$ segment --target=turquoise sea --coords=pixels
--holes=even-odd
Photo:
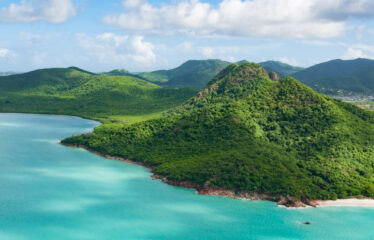
[[[374,239],[374,209],[333,207],[325,208],[290,209],[282,208],[271,202],[238,200],[220,197],[198,195],[192,190],[169,186],[160,181],[151,179],[149,171],[139,166],[106,159],[83,150],[70,148],[59,145],[60,140],[71,135],[90,131],[99,123],[74,117],[15,114],[0,114],[0,240],[86,240],[174,239],[259,239],[263,240],[270,239]],[[304,221],[310,221],[312,225],[303,225]]]

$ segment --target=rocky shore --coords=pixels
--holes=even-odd
[[[289,196],[274,196],[266,194],[262,194],[254,192],[241,192],[229,190],[217,187],[202,187],[190,182],[186,181],[179,182],[179,181],[170,180],[165,177],[157,175],[158,174],[153,174],[152,179],[159,179],[166,183],[170,185],[187,188],[195,189],[199,194],[203,195],[207,195],[220,196],[239,199],[250,200],[254,201],[261,200],[276,202],[279,205],[298,208],[299,207],[309,207],[307,206],[317,207],[318,203],[315,201],[303,200],[299,201]]]

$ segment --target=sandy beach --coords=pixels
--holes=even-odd
[[[316,207],[324,207],[335,206],[354,207],[374,207],[374,199],[340,199],[336,200],[333,200],[317,201],[318,206]]]

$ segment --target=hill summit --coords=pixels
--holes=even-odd
[[[278,201],[282,204],[311,204],[310,199],[332,199],[359,196],[374,197],[374,122],[373,114],[316,92],[290,77],[273,81],[262,67],[253,63],[231,64],[208,83],[207,87],[180,107],[172,111],[166,117],[125,126],[121,124],[97,127],[93,134],[73,137],[62,141],[66,144],[85,146],[98,152],[133,160],[150,166],[156,174],[169,183],[197,188],[201,193],[221,194],[226,191],[237,197],[260,198]]]

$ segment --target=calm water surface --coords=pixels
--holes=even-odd
[[[95,155],[81,149],[74,149],[62,146],[57,143],[63,138],[92,130],[99,123],[74,117],[13,114],[0,114],[0,240],[60,240],[75,239],[79,240],[166,239],[303,239],[374,239],[374,209],[366,208],[347,208],[337,207],[297,210],[277,207],[275,203],[260,201],[254,202],[217,197],[196,195],[194,191],[170,186],[159,181],[151,179],[149,171],[139,166],[106,159]],[[302,225],[306,221],[310,221],[313,225]]]

